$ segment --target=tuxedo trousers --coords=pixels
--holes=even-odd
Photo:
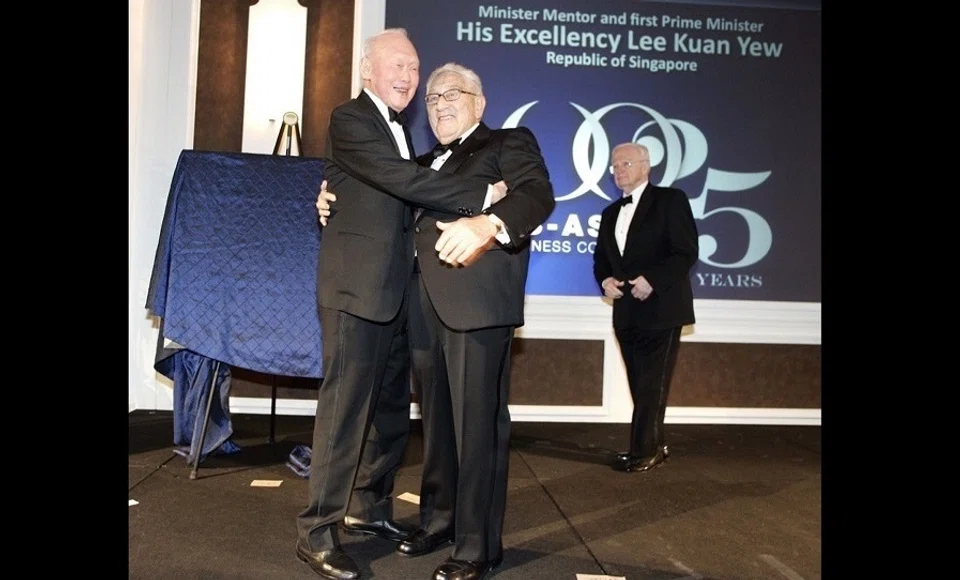
[[[508,408],[510,357],[514,326],[503,326],[457,332],[445,326],[436,313],[419,275],[415,272],[411,289],[409,327],[414,386],[420,404],[424,438],[424,456],[420,500],[421,528],[432,533],[454,531],[455,544],[451,557],[459,560],[490,561],[502,554],[502,533],[505,513],[511,419]]]
[[[615,328],[615,334],[621,350],[634,407],[631,422],[629,454],[636,457],[651,457],[665,444],[664,429],[664,416],[672,377],[676,362],[682,327],[648,330]]]
[[[372,322],[341,311],[321,307],[320,312],[323,334],[323,367],[325,375],[319,390],[308,484],[308,505],[297,517],[298,535],[315,550],[330,549],[339,545],[337,525],[346,514],[366,520],[382,520],[393,518],[393,492],[396,473],[401,463],[409,436],[410,420],[410,364],[408,336],[406,330],[406,307],[404,303],[397,317],[387,323]]]

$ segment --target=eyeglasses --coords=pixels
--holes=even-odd
[[[445,91],[442,95],[445,101],[450,102],[458,100],[462,93],[477,96],[479,96],[475,93],[456,88]],[[427,105],[432,105],[437,104],[441,95],[440,93],[433,93],[425,95],[424,100]]]
[[[643,159],[636,161],[628,161],[620,163],[610,165],[609,170],[611,174],[614,174],[616,170],[621,168],[628,169],[639,163],[643,163],[645,162],[649,163],[649,159]]]

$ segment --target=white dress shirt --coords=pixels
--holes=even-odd
[[[627,236],[637,205],[648,182],[644,182],[629,193],[622,197],[632,196],[632,202],[622,205],[620,209],[615,227],[615,236],[618,248],[622,257],[624,250]]]
[[[395,121],[390,121],[389,111],[387,105],[369,89],[363,88],[364,92],[369,96],[383,116],[396,140],[401,156],[406,159],[411,159],[411,153],[407,145],[406,137],[404,133],[402,125]]]
[[[450,156],[452,155],[454,149],[448,149],[444,154],[434,159],[430,167],[435,170],[439,170]],[[458,140],[461,143],[469,137],[476,129],[480,125],[477,123],[462,134]],[[485,202],[484,208],[490,204]]]

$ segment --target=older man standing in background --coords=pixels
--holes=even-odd
[[[631,426],[629,449],[618,454],[612,467],[624,472],[647,471],[663,464],[669,456],[663,426],[668,393],[676,361],[682,327],[695,321],[690,273],[699,256],[698,233],[688,198],[681,189],[655,186],[649,182],[651,166],[649,152],[645,146],[627,141],[613,148],[611,170],[622,197],[603,210],[594,255],[594,276],[605,296],[613,301],[613,326],[620,348],[634,405]]]

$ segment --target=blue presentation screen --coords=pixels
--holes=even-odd
[[[558,200],[554,213],[534,235],[527,291],[530,295],[600,296],[592,272],[592,257],[601,210],[620,194],[608,169],[612,147],[628,140],[646,145],[651,153],[651,182],[682,189],[690,200],[700,236],[700,255],[691,277],[696,299],[821,302],[821,2],[674,2],[526,0],[495,4],[466,0],[386,0],[385,26],[407,28],[421,59],[421,87],[409,110],[417,153],[434,146],[422,99],[430,71],[446,62],[458,62],[479,72],[487,102],[484,121],[493,128],[527,126],[538,137]]]

